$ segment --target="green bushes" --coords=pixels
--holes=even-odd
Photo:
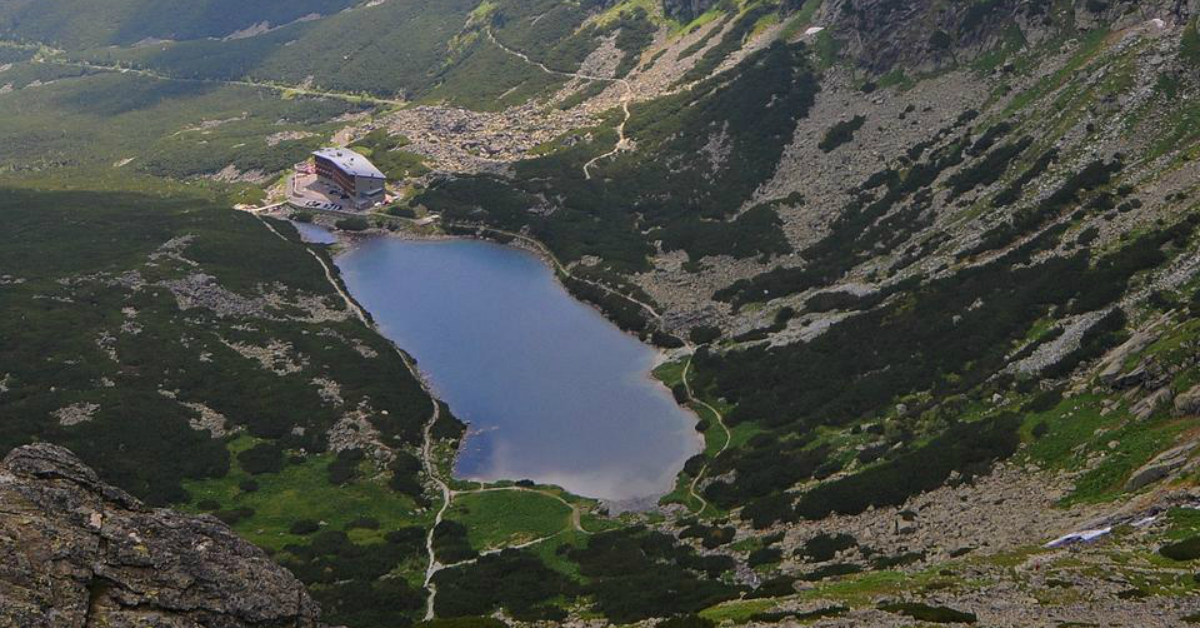
[[[925,211],[930,201],[930,187],[945,170],[961,163],[966,140],[960,140],[936,150],[927,161],[913,165],[903,177],[883,177],[888,189],[879,199],[872,201],[869,195],[861,194],[849,203],[833,223],[827,236],[801,253],[808,264],[798,267],[778,268],[749,279],[739,280],[715,293],[714,299],[731,303],[737,308],[747,303],[767,301],[813,288],[836,279],[861,262],[876,255],[878,250],[901,245],[912,235],[928,224],[929,218]]]
[[[1058,388],[1041,392],[1028,402],[1021,407],[1023,411],[1036,414],[1049,411],[1057,406],[1063,400],[1062,390]]]
[[[227,510],[220,510],[213,513],[217,518],[227,525],[232,526],[245,519],[252,518],[255,514],[255,510],[250,508],[236,508]]]
[[[759,566],[777,563],[782,559],[783,553],[781,549],[772,547],[764,547],[753,551],[748,555],[747,563],[751,568]]]
[[[565,612],[551,601],[563,597],[574,597],[577,593],[577,585],[560,573],[547,568],[538,558],[526,552],[510,549],[499,553],[480,557],[474,564],[440,572],[433,578],[439,592],[436,610],[443,617],[486,615],[503,608],[519,621],[560,621],[565,619]]]
[[[326,530],[315,534],[307,545],[287,545],[283,564],[308,586],[314,598],[322,605],[324,620],[364,628],[383,628],[395,625],[398,619],[415,619],[424,606],[424,594],[401,578],[382,578],[404,562],[420,560],[424,550],[422,532],[417,528],[417,534],[389,535],[386,543],[354,544],[343,531]]]
[[[724,571],[734,567],[732,559],[722,556],[699,557],[691,548],[676,544],[669,535],[631,528],[591,535],[585,548],[567,550],[567,557],[579,564],[581,574],[588,580],[580,592],[595,599],[595,608],[613,622],[630,623],[650,618],[694,613],[720,602],[737,597],[738,589],[714,579]],[[692,569],[705,572],[709,579],[698,577]]]
[[[731,526],[721,527],[710,527],[699,524],[694,524],[682,530],[679,535],[679,539],[692,538],[696,538],[700,539],[703,546],[708,549],[714,549],[732,542],[736,534],[736,528]]]
[[[1193,65],[1200,65],[1200,29],[1197,28],[1200,23],[1200,19],[1193,19],[1185,29],[1182,38],[1180,53],[1181,58]]]
[[[987,154],[985,158],[949,177],[948,184],[951,190],[951,198],[955,198],[978,187],[990,185],[1001,179],[1013,162],[1020,157],[1033,142],[1033,138],[1027,136],[1014,143],[1007,144]]]
[[[358,474],[358,466],[365,458],[365,454],[361,449],[354,448],[341,450],[327,468],[328,476],[330,483],[336,485],[343,485],[355,479]]]
[[[285,307],[268,318],[245,314],[223,318],[202,305],[184,311],[165,284],[197,272],[211,276],[213,284],[248,298],[259,297],[264,285],[288,299],[308,295],[342,308],[322,269],[302,246],[276,237],[254,217],[193,195],[199,186],[178,187],[183,195],[167,196],[173,185],[132,175],[121,182],[148,185],[153,194],[7,190],[0,198],[0,215],[17,236],[0,244],[0,267],[29,281],[25,285],[0,287],[0,363],[12,376],[0,407],[0,451],[38,440],[69,447],[106,480],[157,507],[193,502],[185,487],[195,484],[208,503],[202,508],[256,538],[284,539],[295,519],[316,518],[310,513],[281,512],[273,505],[283,477],[305,476],[336,501],[343,492],[326,485],[323,462],[313,457],[327,448],[324,436],[340,415],[315,392],[313,377],[335,377],[348,408],[370,399],[372,425],[388,445],[407,448],[418,443],[431,403],[387,341],[355,321],[272,320],[295,312]],[[300,566],[331,621],[367,628],[408,624],[425,597],[399,577],[390,583],[376,580],[404,563],[405,573],[424,560],[423,531],[417,528],[416,541],[373,545],[366,551],[345,545],[311,556],[287,551],[276,555]],[[275,339],[304,357],[302,371],[281,375],[230,348],[226,343],[261,348]],[[225,417],[225,428],[242,432],[232,441],[191,426],[201,417],[191,404],[200,403]],[[89,421],[64,427],[50,413],[75,402],[99,405]],[[180,253],[198,267],[168,258],[149,259],[165,243],[185,233],[195,237]],[[137,269],[148,283],[134,292],[113,279]],[[444,411],[435,434],[461,434],[462,425]],[[107,330],[120,361],[111,360],[95,340]],[[136,311],[138,334],[121,332],[126,307]],[[391,552],[396,560],[366,570],[372,555]],[[241,468],[260,475],[228,477],[233,451]],[[32,298],[39,293],[73,297],[74,303]],[[305,450],[307,463],[287,466],[286,457]],[[374,618],[357,606],[368,601],[380,610]],[[410,510],[406,499],[395,495],[395,512]],[[327,566],[339,581],[323,583]],[[365,359],[358,349],[375,351],[376,357]]]
[[[710,344],[720,338],[723,333],[720,327],[705,325],[695,327],[689,331],[689,338],[691,342],[697,345],[703,345]]]
[[[859,565],[847,563],[836,563],[823,566],[801,576],[801,579],[808,582],[817,582],[829,578],[853,574],[862,572],[863,568]]]
[[[835,124],[826,131],[822,139],[818,144],[818,148],[826,153],[831,152],[837,148],[852,141],[856,132],[861,129],[867,119],[864,116],[858,115],[847,121],[842,121]]]
[[[1065,355],[1057,362],[1042,371],[1043,376],[1049,378],[1060,378],[1068,375],[1082,363],[1100,357],[1107,350],[1120,344],[1125,338],[1123,330],[1128,318],[1120,308],[1115,308],[1085,332],[1081,338],[1079,347]]]
[[[640,148],[594,164],[591,180],[583,178],[583,165],[615,145],[616,135],[609,127],[592,130],[592,139],[517,164],[515,180],[505,181],[479,176],[438,180],[413,201],[454,221],[471,221],[514,231],[526,228],[566,263],[590,254],[603,258],[612,270],[625,273],[646,270],[651,238],[661,239],[667,247],[684,249],[694,261],[706,255],[734,251],[738,256],[771,255],[789,251],[772,207],[762,207],[730,221],[761,185],[773,175],[786,142],[794,132],[797,120],[807,115],[819,86],[802,46],[775,44],[746,58],[739,72],[714,76],[685,91],[635,105],[625,131]],[[723,143],[719,155],[704,150],[713,140]],[[546,208],[550,198],[554,212],[528,210]],[[710,133],[694,133],[694,129],[715,129]],[[681,159],[682,168],[669,165]]]
[[[886,411],[897,397],[923,390],[941,399],[973,390],[1008,364],[1007,348],[1024,338],[1031,326],[1057,306],[1062,313],[1098,312],[1121,297],[1134,274],[1161,265],[1193,229],[1190,221],[1147,235],[1092,263],[1086,251],[1029,265],[1031,256],[1053,240],[1035,240],[989,264],[963,269],[952,276],[909,287],[891,296],[886,305],[842,321],[812,341],[781,347],[757,347],[720,353],[697,351],[690,374],[693,389],[707,396],[723,397],[737,407],[725,417],[732,426],[748,421],[769,431],[715,460],[714,476],[728,470],[738,470],[736,483],[712,483],[705,492],[715,504],[743,504],[759,525],[788,518],[777,498],[756,503],[769,495],[788,490],[802,478],[770,469],[813,464],[811,453],[781,449],[778,444],[795,435],[806,435],[819,425],[838,425]],[[966,439],[985,438],[970,451],[948,445],[940,451],[928,450],[932,463],[910,474],[915,480],[903,488],[883,477],[899,468],[918,465],[909,452],[886,462],[882,468],[816,488],[800,500],[800,515],[818,517],[832,511],[859,511],[871,503],[900,503],[907,495],[937,486],[956,466],[986,466],[988,460],[1008,454],[1014,438],[1010,430],[980,429]],[[1071,357],[1070,368],[1119,340],[1120,315],[1116,312],[1085,339],[1080,354]],[[856,492],[871,497],[862,503],[849,494]]]
[[[932,50],[948,50],[953,43],[953,39],[947,32],[940,30],[936,30],[929,36],[928,44]]]
[[[792,249],[781,229],[782,223],[775,210],[767,206],[759,205],[743,213],[731,222],[690,221],[677,223],[651,233],[650,238],[660,239],[665,251],[686,250],[693,261],[707,256],[728,255],[741,259],[760,255],[766,257],[791,253]]]
[[[728,56],[741,47],[745,39],[752,31],[758,21],[767,16],[774,9],[766,4],[758,4],[737,18],[735,24],[723,34],[721,40],[715,45],[710,47],[684,76],[680,79],[679,83],[686,83],[701,80],[712,75],[714,71]]]
[[[594,304],[598,307],[621,329],[638,335],[643,336],[647,329],[647,323],[643,308],[639,305],[621,296],[598,287],[590,283],[578,280],[572,277],[562,278],[563,284],[574,297],[582,301]]]
[[[936,623],[967,623],[972,624],[976,622],[977,618],[975,614],[956,610],[948,607],[940,606],[932,606],[917,602],[899,602],[880,605],[878,609],[893,613],[904,615],[920,621]]]
[[[871,567],[876,570],[883,570],[892,569],[920,562],[926,558],[925,552],[921,551],[914,551],[888,556],[877,556],[871,559]]]
[[[781,597],[791,595],[796,592],[795,585],[797,578],[790,576],[777,576],[764,581],[755,589],[745,595],[745,599],[759,599]]]
[[[1012,129],[1012,125],[1007,122],[1002,122],[988,128],[967,150],[967,154],[973,157],[980,155],[989,150],[1002,138],[1008,134]]]
[[[777,493],[754,499],[745,504],[740,516],[744,520],[749,521],[755,529],[764,529],[778,522],[787,522],[795,519],[795,514],[792,508],[793,498],[787,494]],[[724,500],[730,502],[740,499],[740,493],[737,486],[721,482],[719,488],[706,492],[710,497],[719,496]]]
[[[1200,536],[1194,536],[1182,541],[1165,545],[1159,549],[1159,553],[1166,558],[1176,561],[1190,561],[1200,559]]]
[[[807,541],[804,545],[795,552],[796,556],[801,557],[810,562],[825,562],[834,558],[838,552],[858,546],[857,540],[852,535],[840,533],[835,534],[821,533]]]
[[[1036,160],[1033,165],[993,198],[993,207],[1006,207],[1016,202],[1021,196],[1026,186],[1046,172],[1050,165],[1058,159],[1058,149],[1050,149]]]
[[[277,473],[283,468],[284,460],[282,449],[276,443],[260,443],[238,454],[238,462],[245,471],[252,474]]]
[[[418,475],[423,471],[423,465],[420,459],[406,451],[397,451],[393,460],[389,467],[392,475],[388,485],[396,492],[413,497],[420,504],[425,504],[428,500],[423,496],[424,490]]]
[[[618,49],[625,54],[615,70],[614,77],[624,77],[635,68],[643,51],[652,43],[657,27],[649,18],[645,10],[639,6],[630,11],[623,11],[618,20],[608,26],[609,30],[618,29],[619,33],[615,43]]]
[[[477,558],[478,554],[470,545],[465,527],[460,523],[450,520],[444,520],[435,528],[433,538],[433,549],[439,561],[444,564],[452,564]]]
[[[980,243],[972,252],[979,252],[999,248],[1007,245],[1021,236],[1039,228],[1047,222],[1079,203],[1081,194],[1094,190],[1109,183],[1114,175],[1121,171],[1124,167],[1119,158],[1107,163],[1099,160],[1090,163],[1081,170],[1070,177],[1059,189],[1032,208],[1025,209],[1017,213],[1010,224],[1005,224],[994,228],[985,233]]]
[[[767,327],[753,330],[740,334],[733,339],[737,342],[748,342],[768,339],[770,335],[782,331],[786,328],[788,323],[795,315],[795,310],[790,307],[783,307],[775,313],[772,324]]]
[[[294,522],[289,529],[289,533],[301,536],[308,535],[318,531],[320,527],[317,522],[310,519],[302,519]]]
[[[366,218],[356,216],[347,218],[340,219],[335,222],[335,227],[340,230],[355,232],[366,230],[370,228],[370,224]]]
[[[827,461],[829,450],[825,447],[807,448],[810,438],[774,439],[766,434],[762,440],[748,443],[751,448],[738,451],[738,457],[723,456],[713,461],[711,471],[714,476],[736,469],[737,473],[732,482],[719,481],[711,483],[704,491],[705,497],[724,509],[745,504],[743,516],[754,522],[756,527],[767,527],[778,512],[778,493],[813,475]],[[788,464],[780,464],[780,460],[787,460]]]
[[[860,473],[820,485],[802,495],[796,506],[797,513],[807,519],[821,519],[834,512],[849,515],[860,514],[870,507],[894,506],[902,504],[910,497],[941,486],[955,470],[967,477],[986,473],[994,461],[1006,458],[1015,452],[1020,440],[1016,432],[1020,422],[1014,415],[979,424],[963,424],[953,427],[927,445],[900,456],[894,460],[868,469]]]

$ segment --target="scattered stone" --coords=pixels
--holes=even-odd
[[[310,382],[318,388],[318,394],[324,402],[330,405],[337,406],[343,405],[344,401],[341,395],[341,390],[340,386],[336,381],[326,378],[314,378]]]
[[[1127,491],[1136,491],[1152,483],[1162,480],[1175,471],[1185,466],[1191,453],[1196,449],[1200,442],[1192,442],[1171,449],[1160,454],[1133,473],[1123,489]]]
[[[103,483],[68,450],[49,444],[35,444],[11,451],[0,465],[0,555],[4,556],[4,568],[0,570],[0,625],[27,628],[55,628],[65,626],[90,626],[182,628],[220,627],[229,628],[317,628],[320,610],[300,582],[261,550],[240,538],[211,515],[188,516],[166,509],[150,509],[125,492]]]
[[[202,403],[196,402],[185,402],[181,404],[196,413],[196,417],[189,419],[189,424],[192,429],[199,431],[208,430],[213,438],[222,438],[228,434],[226,417],[222,414]]]
[[[1174,412],[1176,416],[1194,416],[1200,414],[1200,384],[1197,384],[1186,392],[1177,396],[1174,401]]]
[[[90,421],[94,415],[100,408],[98,404],[87,402],[81,402],[60,408],[52,413],[58,420],[60,425],[67,427]]]
[[[265,346],[260,346],[237,342],[232,342],[222,338],[220,342],[244,357],[259,362],[262,368],[281,376],[288,375],[302,371],[309,363],[308,358],[298,353],[290,343],[272,340]]]
[[[1173,393],[1170,388],[1164,387],[1155,391],[1132,406],[1130,410],[1133,415],[1140,420],[1144,420],[1150,417],[1159,408],[1171,403],[1173,397]]]

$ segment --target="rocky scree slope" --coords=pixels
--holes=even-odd
[[[1195,0],[1121,0],[1060,2],[1055,0],[985,0],[953,3],[891,0],[830,0],[822,3],[814,21],[829,27],[830,33],[840,42],[842,54],[862,69],[880,75],[898,68],[918,73],[955,67],[1012,42],[1015,34],[1025,44],[1036,46],[1055,38],[1064,24],[1082,31],[1104,26],[1117,31],[1155,18],[1181,25],[1197,12]],[[787,0],[783,10],[802,8],[805,0]]]
[[[15,449],[0,464],[0,552],[5,558],[0,569],[0,625],[25,628],[43,627],[143,626],[232,628],[242,626],[291,628],[318,626],[319,610],[298,580],[259,549],[235,535],[225,524],[210,516],[189,516],[167,509],[151,509],[119,489],[101,482],[95,472],[62,447],[39,443]]]

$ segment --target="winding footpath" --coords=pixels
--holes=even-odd
[[[424,586],[428,593],[426,610],[424,618],[427,622],[435,618],[435,601],[437,590],[432,578],[440,571],[474,564],[482,557],[496,554],[511,549],[522,549],[534,546],[557,537],[572,530],[585,534],[592,534],[583,528],[581,522],[581,512],[578,506],[551,492],[523,487],[491,487],[461,491],[452,490],[434,471],[432,466],[428,466],[427,471],[439,486],[443,495],[442,505],[427,536],[426,547],[429,557]],[[504,491],[519,491],[540,494],[559,501],[570,509],[570,523],[558,532],[516,544],[504,545],[480,552],[477,557],[451,564],[443,564],[437,561],[433,545],[434,531],[441,522],[455,497],[464,495]],[[433,458],[429,451],[432,436],[430,432],[432,421],[426,427],[424,459],[427,465],[432,465]]]
[[[688,379],[688,373],[692,363],[693,352],[689,357],[680,376],[689,400],[702,406],[712,412],[718,424],[724,432],[725,438],[723,444],[711,459],[715,459],[726,451],[730,444],[732,436],[730,431],[724,420],[723,414],[713,406],[696,396],[693,392]],[[709,503],[697,491],[698,485],[708,470],[709,462],[704,465],[689,485],[688,493],[702,505],[695,513],[700,514],[709,507]]]
[[[629,143],[626,134],[626,127],[631,117],[629,105],[635,94],[631,83],[627,79],[597,76],[583,73],[561,71],[552,69],[541,62],[533,60],[526,54],[510,48],[495,38],[494,34],[489,27],[486,31],[489,39],[492,43],[507,53],[517,57],[551,75],[563,76],[581,80],[596,81],[620,84],[625,90],[620,102],[623,113],[623,119],[617,127],[618,141],[612,150],[588,161],[583,167],[583,172],[586,180],[592,180],[591,168],[597,163],[627,149]]]
[[[434,618],[434,606],[437,590],[432,580],[434,575],[444,567],[437,560],[433,546],[434,532],[443,519],[451,504],[454,494],[447,483],[437,472],[433,449],[434,440],[432,431],[440,416],[440,405],[425,379],[405,352],[391,342],[393,348],[399,356],[412,376],[417,380],[431,402],[432,410],[423,430],[422,462],[427,474],[437,486],[442,496],[442,503],[435,516],[434,522],[427,532],[425,544],[428,560],[424,582],[424,586],[428,593],[425,616],[426,620]],[[350,296],[336,279],[332,267],[315,251],[306,245],[305,249],[323,268],[327,280],[357,319],[367,327],[377,331],[376,327],[359,304]],[[294,242],[283,235],[261,215],[254,213],[255,217],[273,234],[286,242]]]
[[[437,512],[433,523],[427,532],[425,545],[428,556],[428,561],[424,581],[424,587],[428,593],[424,620],[432,620],[435,616],[435,601],[437,590],[432,577],[444,567],[437,559],[433,545],[435,531],[442,521],[452,502],[453,492],[437,472],[433,449],[434,440],[432,430],[440,416],[440,405],[406,354],[400,352],[406,366],[422,384],[433,405],[433,412],[423,431],[422,462],[427,474],[438,487],[442,497],[442,503]]]
[[[431,414],[423,429],[422,463],[426,473],[437,486],[441,496],[441,504],[426,535],[425,546],[428,559],[424,580],[424,587],[428,593],[424,617],[427,621],[435,618],[436,585],[433,580],[435,575],[442,570],[475,563],[478,558],[447,565],[437,560],[434,544],[434,532],[443,521],[456,496],[492,492],[511,491],[535,493],[554,499],[570,509],[570,519],[566,526],[558,532],[517,544],[503,546],[481,552],[480,556],[496,554],[507,549],[523,549],[547,541],[572,530],[584,534],[592,534],[582,526],[582,512],[579,506],[550,491],[518,486],[488,487],[481,483],[478,489],[454,491],[437,470],[434,448],[435,441],[432,431],[440,417],[440,405],[425,379],[407,354],[392,342],[391,344],[412,376],[419,382],[432,404]],[[325,259],[310,247],[304,246],[305,250],[322,266],[327,280],[357,319],[368,328],[378,330],[361,306],[346,292],[341,283],[337,281],[334,271]],[[270,232],[286,242],[293,243],[257,212],[251,212]]]
[[[106,64],[77,60],[51,58],[38,60],[37,62],[70,67],[76,67],[99,72],[112,72],[122,74],[130,74],[163,81],[233,86],[264,89],[289,94],[327,98],[354,103],[366,103],[399,107],[408,104],[406,101],[344,92],[322,90],[299,86],[246,80],[233,80],[198,78],[184,78],[150,70],[125,67],[114,64]]]

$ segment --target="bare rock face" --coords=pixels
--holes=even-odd
[[[1196,385],[1184,393],[1175,398],[1174,407],[1176,416],[1194,416],[1200,414],[1200,385]]]
[[[871,73],[883,74],[897,66],[927,72],[968,62],[1000,45],[1015,26],[1026,41],[1036,44],[1052,36],[1057,31],[1050,27],[1053,3],[1024,0],[1001,0],[949,3],[926,0],[828,0],[822,4],[816,22],[828,28],[843,45],[843,55]],[[1200,7],[1198,0],[1109,0],[1102,2],[1075,0],[1070,7],[1070,22],[1082,30],[1107,25],[1116,30],[1158,19],[1166,27],[1178,27],[1194,17]],[[785,10],[796,10],[804,5],[804,0],[785,0]]]
[[[95,472],[62,447],[39,443],[11,451],[0,465],[0,598],[0,628],[79,627],[130,628],[134,626],[228,628],[251,626],[258,628],[318,627],[319,609],[293,574],[272,562],[262,550],[237,537],[225,524],[210,516],[189,516],[165,509],[150,509],[123,491],[102,483]]]

